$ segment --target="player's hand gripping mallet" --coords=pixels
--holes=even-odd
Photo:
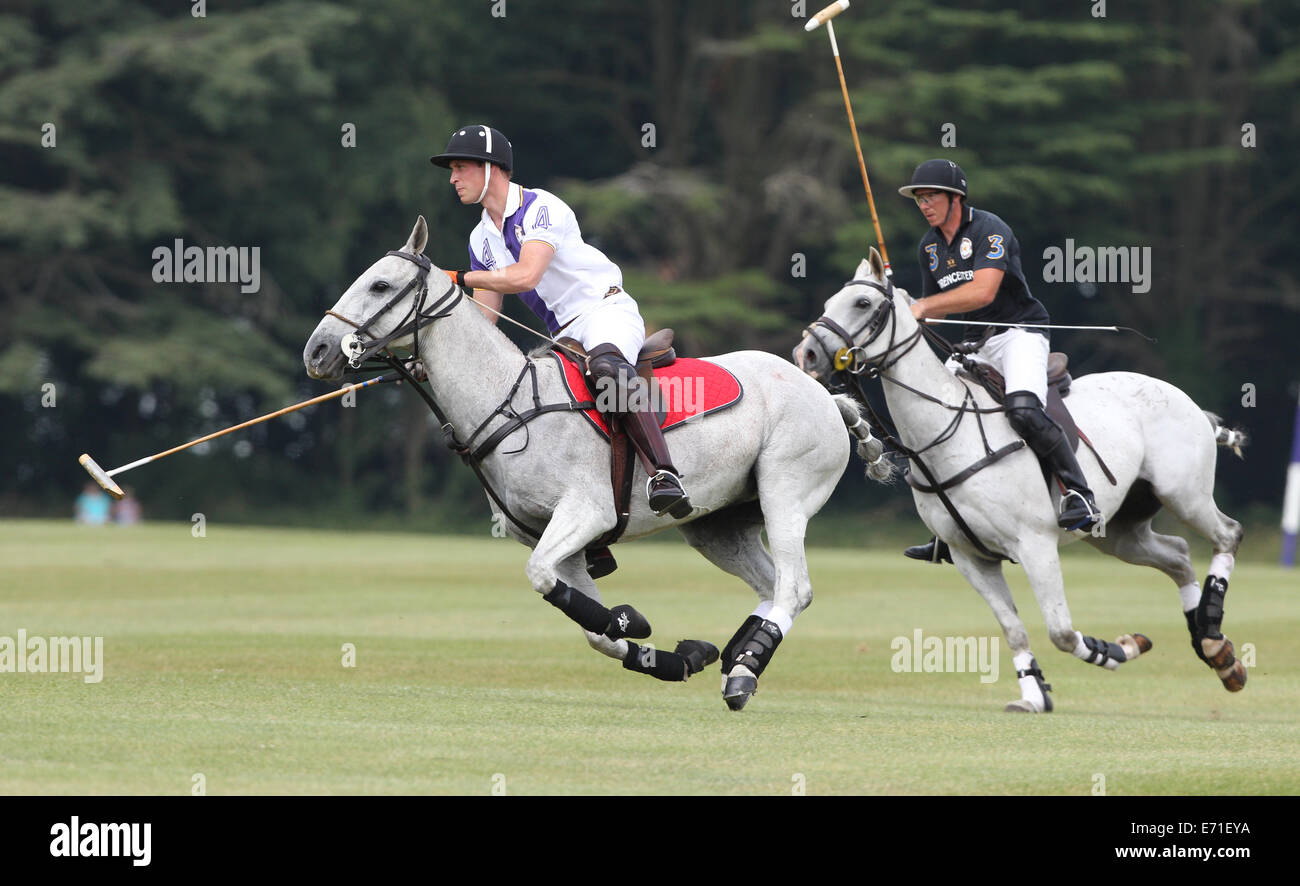
[[[115,499],[121,500],[125,493],[111,477],[162,458],[204,442],[300,409],[338,397],[374,385],[398,380],[399,376],[393,374],[373,378],[359,383],[347,385],[337,390],[250,420],[108,471],[103,470],[88,454],[82,454],[78,460],[97,483]]]
[[[832,19],[849,8],[850,0],[837,0],[814,15],[805,25],[805,31],[811,31],[825,23],[838,74],[860,170],[879,247],[884,263],[886,274],[892,277],[892,271],[884,239],[882,235],[850,101],[833,26]]]

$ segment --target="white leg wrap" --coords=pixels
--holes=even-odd
[[[1227,581],[1231,576],[1235,563],[1235,557],[1233,554],[1219,553],[1213,556],[1210,564],[1209,573],[1220,577]]]
[[[761,601],[752,614],[758,617],[775,623],[780,629],[783,637],[788,636],[792,627],[793,617],[782,608],[771,601]]]
[[[1073,651],[1073,656],[1090,663],[1097,663],[1090,660],[1094,657],[1094,652],[1084,643],[1083,636],[1080,631],[1075,630],[1076,641],[1076,645]],[[1102,666],[1108,670],[1117,670],[1121,662],[1112,657],[1108,657]]]
[[[1201,595],[1201,588],[1198,582],[1193,582],[1179,588],[1179,592],[1182,611],[1185,612],[1197,608]]]
[[[1042,712],[1046,710],[1046,701],[1035,677],[1030,675],[1018,678],[1018,682],[1023,699],[1031,703],[1037,712]],[[1013,665],[1017,672],[1026,670],[1032,667],[1034,659],[1031,651],[1013,655]]]

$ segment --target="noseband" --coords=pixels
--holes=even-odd
[[[330,309],[325,314],[343,321],[357,330],[343,337],[341,346],[348,359],[349,366],[355,369],[374,354],[387,348],[394,340],[414,334],[414,349],[417,357],[419,353],[418,333],[420,328],[449,314],[463,295],[462,289],[449,279],[449,288],[425,310],[425,302],[428,296],[428,276],[432,266],[430,260],[422,255],[390,250],[386,255],[400,257],[417,265],[419,271],[413,279],[365,322],[359,325],[354,321]],[[410,309],[391,333],[380,338],[370,337],[369,329],[380,317],[400,302],[418,285],[419,291]],[[367,336],[369,340],[363,340],[360,336]]]
[[[824,315],[813,322],[805,331],[818,345],[834,370],[858,375],[867,372],[873,377],[891,366],[918,342],[923,329],[919,325],[916,333],[904,341],[895,343],[894,338],[896,319],[893,281],[887,277],[884,286],[870,279],[853,279],[847,285],[862,285],[878,290],[885,298],[865,319],[859,327],[851,332],[845,330],[839,323]],[[890,332],[889,346],[875,358],[868,358],[864,350],[883,333],[887,320]],[[835,335],[844,344],[832,355],[816,332],[816,327],[823,327]],[[860,343],[856,340],[864,333],[868,336]],[[891,354],[901,348],[905,349],[890,359]]]

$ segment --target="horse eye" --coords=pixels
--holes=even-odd
[[[389,285],[386,281],[380,280],[372,284],[371,291],[380,292],[389,289]]]
[[[869,307],[870,303],[869,299],[865,298],[860,298],[857,302],[857,307],[864,309]]]

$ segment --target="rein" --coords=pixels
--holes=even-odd
[[[419,330],[436,320],[448,316],[458,305],[464,294],[460,286],[449,279],[449,288],[425,310],[431,262],[423,255],[391,250],[387,255],[400,257],[416,264],[421,269],[416,277],[366,321],[360,324],[331,310],[325,313],[352,326],[357,332],[344,337],[343,346],[348,356],[349,373],[371,371],[380,365],[390,367],[420,395],[439,423],[446,445],[469,465],[491,500],[505,517],[530,537],[540,540],[541,534],[516,516],[497,493],[483,472],[480,462],[493,452],[502,440],[540,415],[558,411],[580,411],[596,407],[594,402],[541,403],[536,363],[526,358],[524,367],[505,399],[487,416],[464,443],[458,438],[455,429],[432,395],[388,348],[393,340],[414,334],[414,353],[419,357]],[[367,341],[361,339],[378,318],[397,304],[418,285],[421,289],[412,306],[394,331],[385,336]],[[533,408],[520,413],[513,408],[513,400],[527,375],[531,380]],[[508,420],[475,448],[472,444],[498,416]],[[522,446],[503,454],[513,454],[524,450],[530,441],[527,436]]]
[[[955,348],[942,337],[919,323],[916,332],[900,342],[895,341],[897,329],[893,281],[887,278],[885,287],[872,280],[854,279],[848,285],[864,285],[881,292],[885,298],[853,333],[846,332],[840,324],[823,315],[806,329],[806,333],[816,342],[835,370],[830,379],[838,386],[847,389],[864,409],[871,425],[886,432],[881,439],[912,462],[928,481],[928,485],[917,482],[908,474],[908,484],[918,491],[937,496],[957,525],[982,555],[992,560],[1005,559],[987,548],[971,529],[945,491],[963,482],[974,474],[1026,445],[1024,439],[1017,439],[995,451],[989,446],[982,419],[982,415],[1006,411],[1001,407],[979,408],[970,386],[958,378],[965,391],[961,405],[955,406],[885,374],[919,343],[923,334],[951,354]],[[863,375],[872,378],[878,377],[955,413],[953,419],[934,439],[919,449],[912,449],[902,441],[895,427],[880,416],[870,403],[861,381]],[[945,481],[939,481],[920,455],[954,436],[967,413],[975,416],[985,452],[985,456]],[[846,344],[832,355],[815,331],[818,326],[826,328]],[[872,358],[866,357],[865,348],[883,334],[887,319],[889,330],[889,343],[883,352]],[[865,331],[870,334],[860,345],[855,339]]]

